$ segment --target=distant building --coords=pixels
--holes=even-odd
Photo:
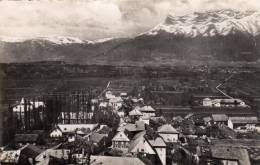
[[[228,116],[224,114],[212,114],[212,120],[215,124],[219,124],[228,125]]]
[[[127,150],[127,149],[129,146],[130,139],[128,137],[124,132],[125,131],[121,131],[119,132],[113,137],[112,142],[112,147],[115,148],[121,149],[123,150]]]
[[[120,97],[116,97],[109,99],[108,105],[112,108],[112,110],[118,111],[122,106],[123,102],[122,98]]]
[[[49,136],[55,138],[63,136],[67,134],[73,133],[78,134],[84,134],[82,135],[89,133],[89,132],[94,130],[97,129],[99,124],[59,124],[50,132]],[[87,133],[84,133],[85,132]]]
[[[94,132],[95,133],[92,133],[84,137],[84,139],[85,139],[89,142],[93,143],[95,145],[99,146],[101,148],[105,147],[107,143],[107,137],[109,137],[105,134],[98,133]]]
[[[93,115],[93,111],[91,110],[85,110],[87,111],[71,112],[61,112],[58,118],[59,122],[59,123],[64,124],[78,124],[83,123],[87,120],[88,120],[92,119]]]
[[[229,117],[228,124],[228,126],[232,129],[236,129],[240,127],[245,127],[245,126],[250,129],[251,128],[255,128],[255,127],[259,122],[257,117],[248,116],[245,116],[241,117]]]
[[[12,110],[14,110],[12,111],[17,113],[21,112],[24,113],[25,109],[25,104],[27,107],[26,106],[28,112],[28,110],[33,110],[31,109],[36,108],[45,107],[45,105],[43,101],[27,101],[27,103],[24,101],[26,101],[23,97],[20,102],[13,106]]]
[[[205,107],[247,107],[249,106],[245,104],[245,102],[240,99],[215,99],[205,98],[204,100],[203,98],[202,105]]]
[[[155,117],[156,116],[155,111],[156,113],[156,110],[150,106],[145,106],[138,108],[137,106],[137,108],[143,115],[144,119],[145,118]]]
[[[144,115],[137,109],[139,108],[134,108],[133,110],[129,112],[129,116],[132,122],[138,121],[141,117],[142,116]]]
[[[249,157],[248,151],[245,149],[231,147],[217,146],[211,146],[210,149],[211,153],[209,157],[211,162],[213,161],[217,164],[234,165],[251,165],[251,163]]]
[[[159,158],[162,165],[166,165],[166,145],[162,138],[158,137],[154,140],[149,140],[149,142],[156,152]],[[158,164],[160,163],[155,163]]]
[[[144,137],[146,133],[146,131],[142,131],[144,132],[141,132],[135,135],[131,141],[129,145],[128,151],[133,154],[136,154],[141,153],[147,155],[145,154],[154,155],[156,154],[149,142],[145,137]]]
[[[162,138],[163,138],[166,143],[168,143],[177,142],[179,137],[179,132],[169,124],[165,124],[165,125],[160,126],[157,131]]]

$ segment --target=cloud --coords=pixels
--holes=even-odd
[[[168,13],[170,13],[178,15],[193,11],[207,10],[212,9],[231,8],[241,10],[260,10],[260,3],[256,0],[171,0],[37,0],[27,1],[23,0],[17,1],[10,1],[2,0],[0,3],[0,9],[1,13],[0,18],[0,36],[23,37],[32,37],[58,35],[78,37],[84,39],[94,39],[108,37],[131,37],[147,30],[153,27],[164,20]]]

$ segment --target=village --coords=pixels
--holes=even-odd
[[[79,94],[71,100],[69,106],[63,106],[60,104],[51,102],[52,107],[48,109],[53,113],[46,113],[50,104],[49,100],[39,100],[23,98],[15,104],[9,106],[10,123],[17,128],[9,131],[8,136],[9,143],[1,147],[0,156],[0,164],[54,165],[71,164],[78,164],[95,165],[99,164],[108,165],[121,164],[130,165],[134,164],[143,165],[187,165],[192,164],[205,165],[252,165],[260,163],[260,129],[258,115],[249,105],[241,99],[237,99],[227,97],[223,98],[201,97],[193,107],[176,107],[169,114],[169,109],[161,108],[156,108],[147,103],[141,96],[133,96],[121,91],[114,91],[110,89],[109,85],[95,98],[87,98]],[[239,111],[240,108],[249,113],[234,113],[235,110]],[[13,130],[13,136],[10,134]],[[189,109],[193,110],[188,113]]]

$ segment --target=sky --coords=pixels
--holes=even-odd
[[[229,8],[239,10],[260,10],[260,4],[259,0],[30,0],[0,0],[0,37],[9,37],[28,38],[52,36],[68,36],[88,40],[92,40],[111,37],[133,37],[152,28],[158,24],[164,21],[168,14],[175,15],[182,15],[190,12],[207,10],[222,9]]]

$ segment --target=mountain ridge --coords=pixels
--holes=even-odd
[[[63,61],[69,63],[108,65],[165,65],[163,64],[173,65],[184,64],[182,65],[197,64],[206,64],[219,62],[228,65],[235,62],[244,63],[252,63],[259,62],[260,47],[257,46],[260,44],[260,13],[255,11],[243,11],[243,12],[231,10],[219,10],[215,11],[198,12],[180,16],[168,16],[165,21],[154,28],[133,38],[108,38],[91,41],[67,37],[41,38],[17,42],[8,42],[0,41],[0,61],[13,62],[54,61]]]

